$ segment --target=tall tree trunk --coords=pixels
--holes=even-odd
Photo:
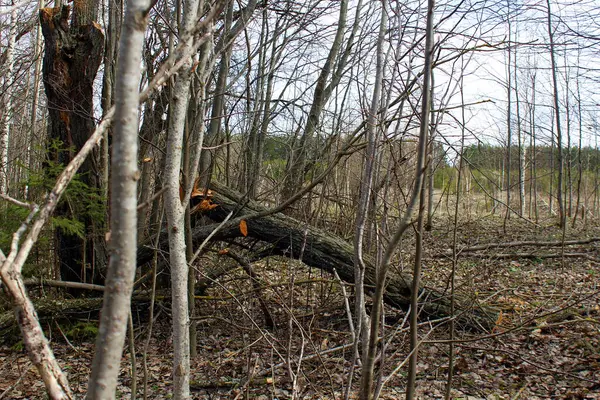
[[[340,11],[336,29],[336,34],[326,60],[321,69],[317,80],[309,113],[302,135],[292,150],[288,161],[286,178],[282,190],[282,199],[288,199],[302,187],[309,166],[310,150],[313,145],[313,137],[319,126],[323,110],[332,93],[340,81],[353,45],[355,35],[358,28],[360,11],[362,1],[359,2],[353,27],[344,51],[340,56],[347,20],[348,0],[342,0],[340,4]]]
[[[526,149],[524,143],[524,137],[522,129],[520,106],[520,98],[518,88],[518,78],[517,71],[518,73],[517,56],[517,48],[515,45],[514,58],[514,81],[515,101],[517,125],[518,154],[519,158],[519,208],[519,214],[522,218],[525,213],[525,175],[526,167],[525,163],[526,157]],[[515,41],[518,41],[518,35],[515,33]]]
[[[139,83],[141,75],[141,50],[144,39],[150,0],[128,0],[124,25],[125,33],[120,44],[120,59],[116,79],[116,106],[111,175],[111,254],[105,286],[104,299],[91,374],[88,386],[88,399],[114,398],[123,348],[130,312],[131,297],[136,267],[137,235],[137,186],[140,175],[138,168],[138,125]]]
[[[510,218],[511,210],[510,212],[511,202],[511,187],[512,147],[512,83],[511,62],[512,56],[512,52],[511,48],[512,44],[512,32],[510,10],[510,4],[507,0],[508,20],[508,49],[507,76],[508,80],[507,85],[507,116],[506,120],[507,126],[507,145],[506,162],[505,166],[506,170],[506,209],[504,229],[506,230],[506,220]]]
[[[550,178],[549,193],[549,215],[551,218],[554,213],[553,205],[554,203],[554,190],[555,160],[555,139],[554,141],[555,125],[551,121],[550,135],[551,139],[550,153],[547,155],[550,161]],[[550,120],[553,121],[555,112],[553,108],[551,111],[551,116]]]
[[[536,104],[535,106],[536,98],[536,72],[534,71],[531,78],[532,89],[532,93],[530,111],[530,129],[531,141],[530,139],[531,147],[530,151],[531,167],[531,174],[530,172],[531,185],[533,193],[531,196],[532,200],[533,213],[535,217],[535,221],[537,224],[539,220],[538,203],[538,193],[537,170],[537,153],[536,122]]]
[[[436,160],[436,155],[435,142],[434,144],[436,130],[435,113],[431,112],[431,119],[430,124],[431,128],[429,148],[429,162],[427,168],[428,185],[427,188],[427,220],[425,226],[425,231],[431,231],[433,224],[434,202],[434,183]],[[433,100],[435,85],[434,72],[432,68],[431,77],[431,95],[432,109],[433,107]]]
[[[552,16],[550,0],[547,0],[547,28],[549,37],[550,49],[550,54],[552,70],[553,94],[556,131],[556,157],[558,174],[557,187],[557,200],[559,212],[559,226],[563,227],[565,223],[565,213],[563,201],[563,163],[564,165],[562,150],[562,136],[558,89],[557,66],[555,56],[555,47],[552,23]]]
[[[355,305],[356,332],[355,341],[355,351],[358,352],[358,343],[362,343],[362,359],[366,361],[368,354],[368,346],[370,339],[370,332],[369,319],[366,311],[364,282],[366,268],[363,253],[365,230],[369,213],[370,198],[372,194],[374,176],[376,168],[375,162],[377,155],[377,119],[381,97],[384,73],[384,58],[385,30],[387,26],[387,7],[386,0],[381,0],[381,13],[376,52],[376,75],[367,122],[366,134],[367,146],[364,158],[364,166],[359,191],[359,201],[355,225],[354,244],[354,253]],[[369,386],[370,393],[373,383],[371,378],[368,382],[361,382],[361,393],[364,386]]]
[[[104,65],[102,95],[102,107],[104,115],[108,111],[113,104],[113,100],[115,87],[115,68],[117,64],[117,44],[121,33],[122,13],[122,0],[107,0],[108,6],[108,22],[106,44],[104,55]],[[106,132],[101,145],[100,157],[101,173],[101,194],[108,199],[109,169],[109,137],[111,137],[111,128]]]
[[[188,266],[186,258],[185,227],[184,219],[185,215],[185,207],[180,196],[180,171],[182,163],[182,152],[186,117],[188,109],[193,60],[191,56],[184,56],[183,64],[175,84],[170,109],[167,145],[165,169],[165,181],[167,188],[165,195],[165,204],[169,241],[172,293],[173,355],[173,395],[176,400],[189,398],[190,353],[189,334],[188,293]],[[188,36],[197,21],[198,0],[192,0],[184,4],[182,27],[180,31],[180,47],[184,49],[193,46],[193,37]],[[184,193],[188,191],[185,187]]]
[[[12,8],[10,18],[8,45],[6,52],[6,72],[4,77],[3,104],[2,123],[0,135],[0,194],[7,194],[9,186],[8,155],[10,142],[9,141],[13,115],[13,80],[14,58],[14,50],[16,42],[17,20],[17,11],[14,0],[11,0]]]
[[[571,124],[570,85],[569,67],[566,64],[567,60],[565,54],[565,107],[566,139],[567,143],[566,150],[566,156],[564,161],[567,175],[566,180],[565,197],[565,220],[572,215],[573,182],[572,179],[572,163],[571,140]]]
[[[40,18],[42,30],[45,40],[45,50],[43,66],[43,77],[48,107],[49,123],[49,158],[53,163],[66,165],[81,148],[95,128],[94,118],[93,85],[96,74],[103,57],[104,36],[100,27],[95,21],[97,4],[94,0],[88,0],[73,3],[73,11],[66,5],[54,8],[45,8],[40,10]],[[94,281],[100,280],[106,265],[106,250],[104,244],[103,224],[84,210],[81,210],[85,231],[85,239],[60,229],[56,229],[57,252],[62,280],[82,281],[86,274],[86,267],[94,272]],[[97,148],[83,164],[79,172],[81,181],[93,192],[98,193],[102,183],[102,179]],[[65,218],[74,218],[67,203],[63,202],[57,209],[57,216]]]
[[[574,229],[581,204],[581,196],[583,173],[582,152],[583,130],[583,125],[582,108],[581,99],[580,82],[579,67],[577,67],[576,88],[576,97],[578,112],[578,122],[579,138],[578,143],[577,164],[578,172],[576,194],[576,199],[575,212],[573,218],[572,226]],[[584,218],[584,212],[582,212],[582,221]],[[579,54],[578,56],[578,66],[579,64]]]

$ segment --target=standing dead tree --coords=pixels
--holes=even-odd
[[[66,5],[40,9],[40,22],[45,42],[43,69],[43,79],[48,106],[49,126],[49,160],[57,167],[68,164],[95,130],[93,95],[93,85],[96,74],[103,58],[104,35],[100,26],[96,21],[98,5],[97,0],[85,0],[73,2],[73,7]],[[60,229],[56,230],[57,250],[62,280],[85,281],[87,263],[96,276],[104,271],[106,264],[106,250],[104,244],[104,234],[97,218],[93,218],[87,211],[74,216],[70,205],[63,201],[58,206],[56,215],[65,218],[81,218],[86,229],[88,238]],[[98,149],[94,149],[78,172],[81,180],[88,188],[91,193],[101,187],[101,172],[99,166]]]

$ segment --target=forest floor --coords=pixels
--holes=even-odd
[[[495,329],[489,333],[468,332],[457,325],[455,372],[452,384],[452,399],[600,399],[600,242],[565,248],[565,258],[560,258],[561,247],[517,247],[460,254],[456,271],[456,292],[501,311]],[[328,274],[306,268],[296,261],[274,258],[255,263],[254,267],[266,287],[257,292],[243,272],[232,273],[209,290],[209,296],[197,302],[198,355],[191,362],[193,397],[199,399],[291,399],[295,384],[298,399],[343,399],[352,359],[351,335],[340,284]],[[170,399],[172,361],[168,303],[159,302],[152,337],[146,350],[147,323],[136,325],[137,398],[142,398],[144,369],[141,355],[146,354],[147,391],[150,399]],[[417,393],[420,399],[444,398],[448,367],[449,324],[425,320],[421,325],[420,337],[425,340],[419,351]],[[529,240],[542,241],[561,241],[562,233],[556,226],[545,224],[539,227],[514,217],[503,230],[503,220],[495,216],[461,223],[458,229],[459,248],[480,244]],[[408,353],[408,333],[403,311],[386,308],[385,342],[386,348],[382,371],[386,381],[381,394],[381,399],[396,399],[405,396],[406,366],[402,367]],[[16,344],[0,346],[0,399],[45,399],[42,383],[23,350]],[[84,396],[94,350],[93,340],[64,340],[65,323],[57,320],[47,324],[64,329],[52,329],[52,346],[77,396]],[[438,220],[436,229],[426,234],[423,279],[424,285],[442,290],[447,286],[453,260],[441,255],[451,247],[453,233],[448,221]],[[131,398],[131,354],[126,349],[123,359],[118,398]],[[600,226],[587,226],[567,230],[565,239],[582,239],[600,236]],[[402,260],[398,268],[407,270],[411,268],[412,237],[403,242]],[[257,298],[261,296],[275,323],[273,329],[265,329],[265,314]],[[530,257],[502,258],[498,255],[512,252],[527,253]],[[355,370],[352,385],[354,398],[360,376]],[[345,285],[349,295],[352,285]],[[571,257],[573,252],[584,256]]]

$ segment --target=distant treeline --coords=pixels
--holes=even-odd
[[[464,154],[466,164],[472,168],[484,170],[494,170],[504,168],[507,158],[507,151],[506,147],[495,145],[471,145],[465,149]],[[580,149],[578,147],[564,148],[562,149],[565,168],[570,164],[573,167],[579,166],[580,159],[584,170],[596,170],[600,165],[600,149],[587,146]],[[549,170],[556,167],[557,149],[550,146],[536,146],[535,149],[528,147],[521,148],[525,153],[525,160],[529,169],[535,160],[535,167],[544,170]],[[515,170],[519,169],[520,157],[518,146],[511,146],[511,169]]]

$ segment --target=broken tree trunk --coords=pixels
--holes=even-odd
[[[99,4],[97,0],[73,1],[73,6],[60,4],[53,8],[42,8],[39,12],[40,23],[45,42],[45,48],[42,71],[49,117],[47,150],[48,158],[45,167],[45,172],[52,182],[62,165],[67,165],[82,147],[95,129],[94,110],[94,80],[103,57],[104,35],[99,24],[95,21]],[[94,149],[91,154],[83,163],[78,172],[78,181],[85,185],[85,189],[80,188],[74,199],[67,193],[56,209],[55,217],[83,222],[85,230],[82,236],[61,228],[55,230],[57,252],[62,280],[92,283],[101,283],[107,260],[107,255],[104,238],[104,223],[103,218],[105,211],[100,190],[102,186],[98,150]],[[81,294],[77,289],[71,294]]]
[[[354,277],[353,266],[353,246],[340,237],[316,228],[281,213],[267,214],[266,209],[257,203],[243,198],[241,194],[217,183],[213,183],[211,200],[215,207],[202,213],[215,222],[222,222],[233,211],[233,219],[222,225],[213,236],[212,240],[230,239],[243,236],[239,226],[240,219],[246,220],[247,236],[269,243],[272,247],[262,256],[283,255],[295,258],[302,256],[301,261],[306,265],[333,273],[334,269],[345,282],[353,282]],[[497,316],[495,311],[472,306],[463,298],[456,317],[458,323],[471,330],[490,330],[494,325]],[[388,276],[384,301],[391,306],[405,309],[409,306],[412,279],[409,275],[393,272]],[[423,299],[422,310],[424,316],[432,318],[449,316],[449,300],[442,294],[430,289],[423,288],[421,298]],[[196,249],[216,228],[219,224],[196,226],[193,231],[193,242]],[[365,282],[367,292],[373,287],[375,278],[375,264],[372,258],[365,256],[366,267]],[[152,256],[152,249],[142,247],[138,252],[138,265],[148,262]],[[160,241],[160,248],[167,248],[166,238]]]

